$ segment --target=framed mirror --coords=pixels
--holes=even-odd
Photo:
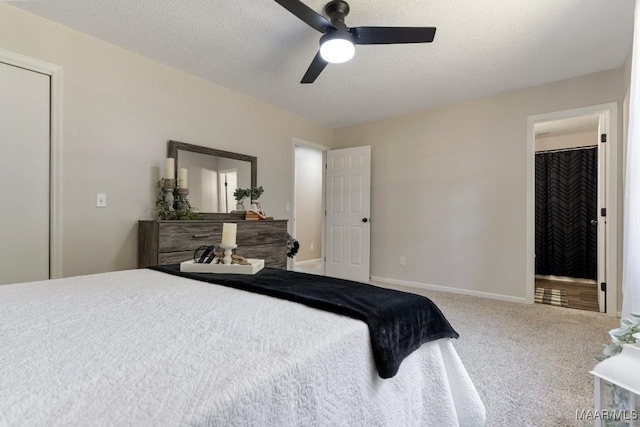
[[[176,174],[181,168],[188,169],[188,186],[189,192],[188,199],[197,212],[206,216],[210,214],[228,214],[235,210],[236,202],[233,194],[236,188],[250,188],[257,187],[257,157],[195,145],[177,141],[168,141],[168,157],[175,158]]]

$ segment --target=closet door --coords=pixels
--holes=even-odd
[[[0,284],[49,279],[50,249],[49,245],[50,227],[50,76],[0,63],[0,184]]]

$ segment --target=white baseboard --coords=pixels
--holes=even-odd
[[[298,266],[303,266],[301,265],[316,263],[321,261],[321,257],[316,259],[307,260],[303,261],[295,262],[295,265]]]
[[[428,290],[439,291],[485,298],[518,303],[528,303],[525,297],[516,297],[498,294],[484,292],[457,288],[440,286],[417,282],[407,281],[374,276],[371,276],[370,279],[377,282],[413,287]]]

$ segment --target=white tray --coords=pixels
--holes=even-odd
[[[264,268],[264,259],[246,259],[252,265],[247,265],[231,264],[231,265],[207,263],[197,263],[193,260],[185,261],[180,264],[180,271],[183,272],[206,273],[217,273],[234,274],[253,275]]]

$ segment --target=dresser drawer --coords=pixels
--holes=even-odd
[[[270,245],[245,246],[236,250],[236,253],[247,258],[260,259],[264,259],[266,267],[286,269],[287,265],[286,260],[286,256],[283,257],[283,251],[286,255],[286,247],[278,244],[268,244]],[[158,265],[174,264],[178,264],[184,261],[192,260],[194,253],[191,251],[184,251],[182,252],[174,252],[162,253],[158,255]]]
[[[222,223],[183,223],[178,222],[174,223],[163,223],[159,224],[159,253],[186,251],[195,251],[199,246],[208,245],[217,245],[221,243]]]
[[[174,264],[178,264],[184,261],[193,260],[194,252],[192,251],[185,251],[183,252],[176,252],[160,253],[158,256],[158,265]]]
[[[282,243],[285,247],[285,251],[286,253],[287,231],[287,223],[280,221],[246,221],[238,223],[237,238],[237,244],[240,246],[246,245],[267,244],[271,244]]]
[[[246,258],[263,259],[265,260],[265,267],[270,267],[275,268],[286,269],[286,254],[287,250],[286,243],[272,243],[270,244],[264,244],[248,246],[239,246],[235,251],[236,254],[243,256]]]

